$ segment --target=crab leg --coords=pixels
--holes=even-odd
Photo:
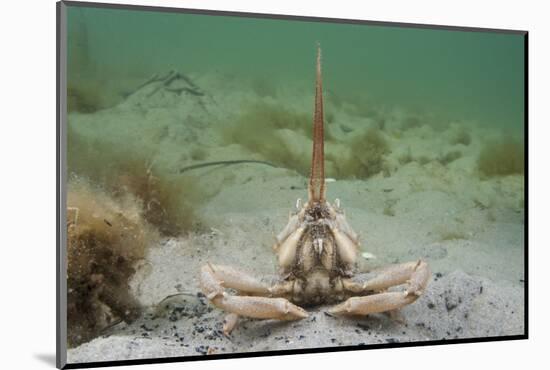
[[[362,297],[353,297],[338,305],[330,309],[330,313],[338,315],[365,315],[398,309],[415,301],[418,296],[412,295],[408,295],[403,292],[388,292]]]
[[[408,283],[407,292],[419,295],[426,286],[431,274],[428,266],[426,262],[420,260],[413,262],[409,262],[390,266],[382,270],[378,276],[366,282],[363,286],[363,290],[368,291],[380,291],[388,288],[392,286]]]
[[[223,331],[226,336],[230,336],[229,335],[236,326],[238,322],[239,317],[238,315],[234,313],[230,313],[224,318]]]
[[[377,277],[361,285],[357,283],[346,281],[344,283],[344,288],[353,293],[365,293],[369,291],[380,291],[393,286],[407,283],[405,291],[399,292],[385,292],[367,296],[357,297],[353,297],[338,305],[331,308],[330,313],[344,315],[366,315],[374,313],[384,312],[398,309],[413,302],[420,296],[427,285],[431,274],[428,265],[423,261],[419,260],[418,262],[411,262],[392,266],[384,271]]]
[[[236,324],[237,320],[237,316],[243,316],[262,319],[295,320],[308,317],[307,312],[284,298],[273,298],[254,296],[233,296],[224,291],[224,287],[238,289],[236,290],[257,294],[270,294],[269,288],[265,287],[257,280],[247,274],[241,273],[232,268],[227,266],[213,265],[208,264],[202,267],[200,278],[201,287],[203,292],[214,305],[234,315],[229,315],[226,319],[226,325],[224,329],[230,331]]]
[[[253,276],[237,270],[231,266],[208,264],[201,269],[201,283],[209,281],[209,279],[214,279],[210,284],[214,284],[210,289],[218,290],[213,286],[219,285],[221,289],[226,288],[231,288],[243,293],[255,295],[268,295],[270,292],[269,288],[264,284]],[[213,276],[203,276],[206,274],[210,274]]]

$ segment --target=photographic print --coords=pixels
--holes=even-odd
[[[63,359],[58,366],[79,367],[100,363],[198,359],[526,338],[526,62],[527,32],[477,29],[69,2],[58,3],[59,40],[60,157],[59,328],[58,345]]]

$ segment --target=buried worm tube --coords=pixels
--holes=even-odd
[[[279,166],[269,162],[258,160],[228,160],[224,161],[218,161],[202,163],[197,164],[181,168],[178,172],[180,174],[192,170],[212,166],[222,165],[224,166],[237,164],[250,163],[254,163],[261,164],[276,168],[279,168]]]

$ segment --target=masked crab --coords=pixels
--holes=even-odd
[[[308,201],[302,205],[299,199],[296,204],[297,210],[291,214],[287,225],[276,237],[275,250],[281,270],[280,281],[272,286],[268,286],[254,277],[229,266],[209,263],[201,267],[200,278],[201,289],[212,304],[228,312],[224,326],[224,333],[229,334],[236,324],[239,316],[263,319],[296,320],[308,317],[308,313],[298,305],[338,304],[328,310],[333,315],[365,315],[382,312],[392,312],[415,301],[425,289],[431,276],[427,263],[421,260],[394,265],[382,270],[375,278],[364,282],[353,280],[354,269],[359,250],[359,238],[347,222],[338,200],[331,204],[325,198],[323,106],[320,46],[317,53],[315,108],[313,127],[313,148],[311,172],[308,187]],[[401,291],[388,291],[389,287],[404,285]],[[233,295],[226,291],[227,287],[238,293]]]

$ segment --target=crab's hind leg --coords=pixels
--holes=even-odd
[[[238,316],[242,316],[261,319],[295,320],[308,317],[307,312],[300,307],[296,306],[286,299],[282,298],[263,297],[262,295],[271,295],[270,289],[258,280],[247,274],[238,271],[228,266],[216,265],[208,264],[202,267],[200,277],[200,282],[202,290],[212,304],[230,313],[226,318],[226,323],[223,330],[228,334],[233,329],[237,322]],[[224,288],[231,288],[236,290],[245,294],[253,294],[253,296],[245,295],[231,295],[226,292]]]
[[[396,310],[415,301],[423,292],[427,285],[431,275],[429,268],[426,262],[419,260],[420,261],[400,264],[392,266],[384,270],[377,277],[362,284],[355,283],[350,281],[344,282],[344,288],[354,294],[358,294],[376,291],[380,292],[392,286],[400,285],[406,283],[406,290],[399,292],[385,292],[364,296],[352,297],[340,304],[332,308],[330,312],[337,315],[365,315]]]

